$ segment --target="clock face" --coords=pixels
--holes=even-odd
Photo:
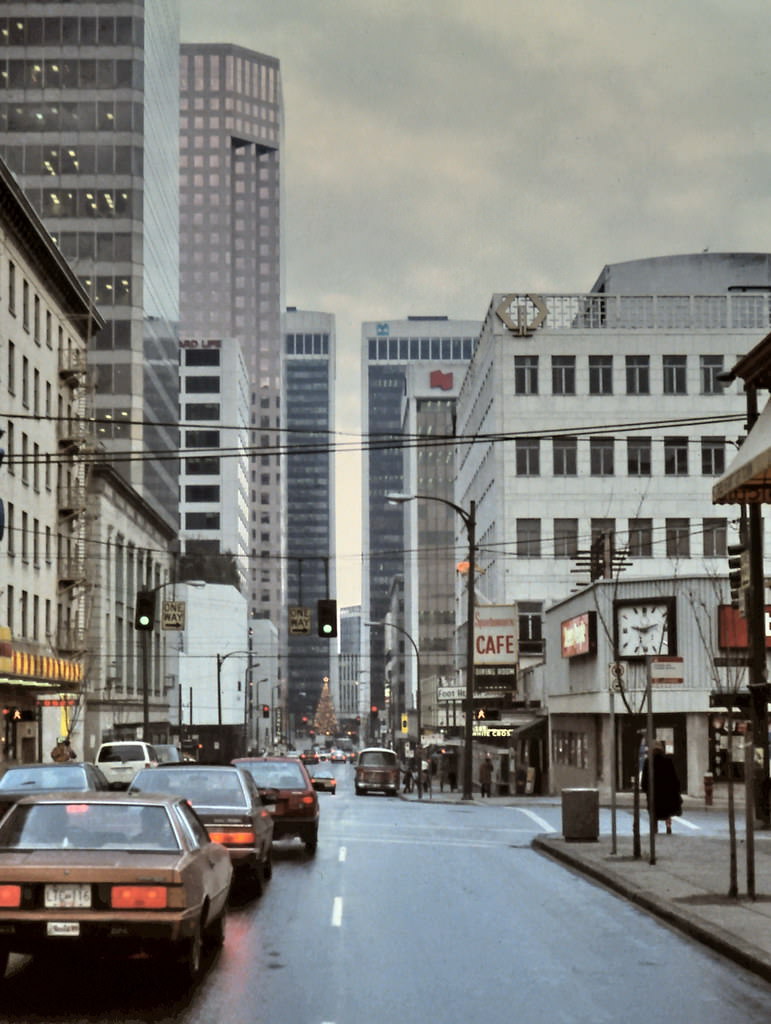
[[[640,657],[651,655],[667,655],[669,651],[669,607],[667,603],[645,602],[618,606],[616,613],[618,656],[627,658]]]

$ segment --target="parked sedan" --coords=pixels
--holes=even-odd
[[[331,763],[327,762],[318,763],[320,764],[308,766],[308,770],[314,790],[321,792],[329,792],[334,796],[336,792],[336,778]]]
[[[140,770],[129,787],[129,794],[157,793],[176,794],[188,800],[204,823],[212,840],[221,844],[228,849],[238,880],[244,882],[258,894],[272,874],[272,845],[274,826],[268,800],[264,799],[249,774],[233,766],[183,763],[167,764]]]
[[[273,801],[274,838],[298,837],[303,841],[308,852],[315,853],[318,842],[319,809],[318,798],[305,765],[296,758],[270,756],[258,758],[240,758],[232,762],[249,772],[261,793]]]
[[[162,796],[134,798],[113,792],[88,793],[73,792],[30,796],[15,803],[0,823],[0,976],[4,974],[10,952],[53,955],[76,949],[89,956],[169,955],[181,977],[190,981],[200,970],[203,939],[221,944],[232,869],[226,849],[211,841],[200,819],[184,800]]]
[[[0,817],[18,800],[25,796],[40,792],[73,791],[105,791],[111,788],[110,783],[98,767],[90,762],[68,762],[34,763],[8,767],[0,778]]]

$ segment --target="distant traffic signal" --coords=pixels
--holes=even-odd
[[[154,626],[155,610],[155,600],[156,596],[154,591],[139,591],[136,596],[134,628],[143,631],[152,631]]]
[[[337,602],[333,599],[320,599],[317,603],[317,624],[318,636],[326,638],[332,638],[337,636]]]
[[[262,704],[262,718],[270,718],[270,706],[267,704]]]

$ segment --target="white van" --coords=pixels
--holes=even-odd
[[[102,743],[97,753],[95,762],[106,777],[112,788],[117,789],[127,788],[140,768],[157,767],[159,760],[158,755],[153,746],[142,741],[127,740]]]

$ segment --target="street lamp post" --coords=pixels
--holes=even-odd
[[[404,635],[409,641],[415,653],[416,665],[416,725],[417,737],[416,750],[418,761],[417,783],[418,787],[418,797],[422,800],[423,790],[422,769],[421,765],[422,757],[422,732],[421,689],[421,669],[419,648],[411,634],[405,629],[392,622],[365,622],[365,625],[371,628],[382,627],[389,627]]]
[[[465,715],[463,789],[462,799],[470,801],[473,797],[473,766],[472,762],[473,740],[474,654],[474,635],[473,631],[474,609],[474,582],[476,547],[476,503],[472,499],[468,510],[446,499],[435,496],[419,494],[412,495],[388,494],[386,499],[393,504],[402,504],[412,500],[428,500],[438,502],[452,508],[460,517],[464,524],[467,534],[468,546],[467,624],[466,647],[466,708]]]
[[[221,755],[224,748],[223,726],[222,715],[222,664],[230,657],[238,655],[250,657],[250,650],[239,650],[229,652],[223,655],[217,652],[216,659],[217,703],[217,713],[218,735],[220,750]],[[247,665],[247,671],[259,664],[257,662]],[[246,676],[245,679],[245,691],[244,695],[245,701],[248,697],[246,690]]]

